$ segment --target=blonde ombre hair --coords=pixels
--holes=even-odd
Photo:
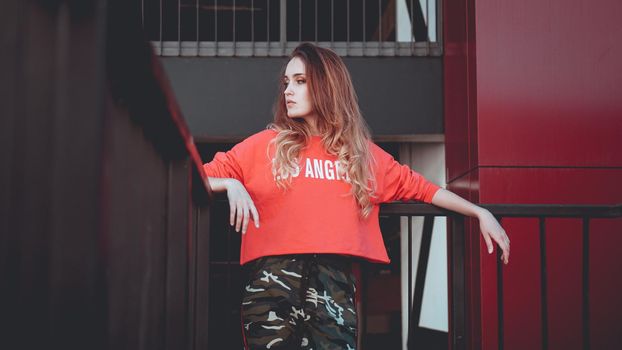
[[[358,107],[358,99],[354,90],[350,75],[345,65],[339,56],[331,50],[323,48],[307,43],[303,43],[293,50],[288,61],[296,57],[304,61],[309,93],[313,109],[318,116],[317,126],[322,138],[322,143],[326,152],[337,157],[340,164],[340,176],[351,184],[351,192],[359,205],[362,217],[366,217],[371,213],[373,206],[372,200],[375,190],[375,181],[372,170],[373,160],[369,149],[370,133]],[[298,157],[301,150],[312,136],[309,126],[302,118],[288,118],[284,92],[286,87],[280,83],[279,93],[274,106],[274,121],[269,127],[278,133],[273,141],[275,152],[272,169],[277,185],[281,188],[287,188],[292,178],[299,168]],[[280,76],[284,75],[286,66],[284,66]]]

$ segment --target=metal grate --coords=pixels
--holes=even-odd
[[[142,24],[148,39],[153,43],[158,55],[167,56],[286,56],[301,42],[312,42],[332,49],[342,56],[440,56],[442,52],[440,19],[442,1],[436,0],[140,0]]]

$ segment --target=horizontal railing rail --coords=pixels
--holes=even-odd
[[[441,40],[442,36],[442,1],[435,0],[262,0],[140,0],[141,21],[147,37],[153,44],[160,56],[287,56],[299,42],[314,42],[321,46],[328,47],[345,56],[440,56],[442,52]]]

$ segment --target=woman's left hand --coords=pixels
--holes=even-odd
[[[477,215],[480,225],[480,229],[486,243],[489,253],[493,253],[493,240],[498,244],[503,253],[501,257],[505,264],[508,264],[510,252],[510,241],[505,231],[496,219],[489,211],[484,209]]]

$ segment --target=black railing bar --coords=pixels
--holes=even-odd
[[[286,50],[287,42],[287,17],[286,13],[287,7],[287,0],[280,0],[279,7],[279,36],[280,46],[282,51],[281,56],[287,56]]]
[[[251,34],[251,43],[252,47],[251,51],[251,56],[255,56],[255,43],[254,32],[255,34],[254,19],[255,9],[254,4],[254,0],[251,0],[251,26],[250,30]]]
[[[426,34],[427,34],[426,41],[426,56],[430,56],[430,37],[429,32],[430,24],[429,26],[430,20],[430,15],[429,0],[426,0],[426,5],[425,24],[427,29]]]
[[[498,318],[497,322],[498,330],[498,350],[504,350],[504,313],[503,284],[503,264],[501,260],[502,252],[500,249],[497,249],[497,259],[496,263],[497,271],[497,308]],[[496,217],[497,221],[502,225],[503,218],[501,217]]]
[[[314,17],[315,22],[314,25],[314,40],[317,46],[318,40],[318,10],[317,3],[318,5],[318,0],[315,0],[314,5],[314,12],[315,10]]]
[[[144,1],[146,0],[141,0],[141,24],[144,31],[145,26],[144,9]]]
[[[236,0],[233,0],[233,4],[232,23],[233,32],[232,35],[232,40],[233,46],[232,45],[233,54],[231,55],[236,56],[236,9]]]
[[[333,47],[334,37],[334,28],[335,24],[334,17],[334,0],[331,0],[331,47]]]
[[[410,0],[410,10],[409,8],[410,27],[411,39],[410,41],[411,55],[414,55],[414,25],[413,21],[414,17],[414,9],[413,0]]]
[[[237,260],[227,260],[223,261],[211,261],[210,264],[215,265],[226,265],[239,264],[239,261]]]
[[[178,0],[178,9],[177,7],[178,15],[178,25],[177,27],[178,33],[177,37],[178,36],[177,40],[178,50],[177,55],[180,56],[181,56],[181,0]]]
[[[302,13],[302,5],[301,0],[299,0],[298,3],[298,8],[299,12],[298,21],[298,42],[300,43],[302,40],[301,32],[302,20],[302,16],[301,11]]]
[[[589,319],[590,315],[589,311],[589,231],[590,221],[589,217],[583,217],[583,227],[582,231],[583,241],[582,274],[582,321],[583,349],[586,350],[590,349],[590,326]]]
[[[362,16],[363,28],[362,47],[362,55],[366,57],[366,46],[367,48],[366,41],[366,0],[362,0]]]
[[[347,16],[346,42],[346,56],[349,56],[350,52],[349,53],[350,43],[350,0],[347,0],[347,14],[346,18]]]
[[[407,329],[410,329],[411,323],[412,297],[411,299],[412,282],[413,284],[412,277],[412,240],[412,217],[405,217],[408,221],[407,225],[408,231],[406,238],[406,242],[408,250],[408,287],[407,296],[408,300],[407,319],[408,325]]]
[[[580,218],[584,217],[597,218],[613,218],[622,216],[622,204],[610,205],[585,205],[531,204],[478,204],[478,205],[491,211],[491,213],[497,216],[508,217],[538,217],[542,216],[551,217],[575,217]],[[380,210],[380,215],[405,215],[422,216],[426,215],[447,216],[452,216],[459,215],[454,212],[440,208],[430,204],[411,202],[407,203],[397,202],[382,204]]]
[[[266,36],[267,48],[267,56],[270,56],[270,41],[271,43],[270,36],[270,0],[266,0],[266,6],[267,10],[266,23],[267,29],[266,27],[266,32],[267,38]]]
[[[171,253],[170,247],[171,243],[170,240],[173,230],[173,188],[173,163],[169,163],[166,170],[166,189],[165,202],[166,212],[164,216],[165,225],[164,223],[163,248],[164,246],[162,265],[165,267],[162,269],[164,285],[165,283],[164,292],[168,301],[170,290],[169,282],[171,277],[169,271],[170,267],[169,260]],[[161,319],[165,320],[169,320],[169,307],[165,301],[162,311]],[[161,333],[160,342],[167,345],[168,326],[166,321],[165,321],[164,326],[166,331]]]
[[[196,50],[196,57],[200,56],[199,49],[200,51],[200,44],[199,46],[200,40],[199,36],[200,30],[199,32],[200,25],[200,21],[199,10],[200,12],[199,0],[195,0],[196,13],[196,34],[195,38]]]
[[[436,21],[436,39],[435,43],[441,45],[438,45],[442,51],[443,25],[443,20],[442,16],[443,10],[443,1],[437,0],[436,1],[436,8],[435,6],[436,11],[435,15]]]
[[[508,217],[536,217],[540,216],[555,217],[583,217],[587,216],[593,218],[610,218],[622,216],[622,204],[610,205],[571,205],[549,204],[482,204],[481,206],[490,210],[493,214]]]
[[[422,236],[420,246],[414,292],[412,305],[413,305],[412,312],[409,312],[409,317],[408,340],[409,348],[416,348],[417,332],[419,324],[425,283],[426,279],[429,260],[432,236],[434,224],[434,216],[425,216],[423,225]],[[412,221],[412,216],[408,218]]]
[[[383,14],[382,7],[382,0],[378,0],[378,32],[379,34],[378,39],[378,43],[379,47],[378,56],[381,56],[382,44],[382,18]]]
[[[198,275],[197,271],[198,239],[198,231],[201,215],[200,216],[201,210],[198,208],[194,208],[195,215],[192,219],[192,225],[190,253],[191,253],[188,272],[190,272],[189,279],[190,291],[188,296],[189,304],[188,311],[189,309],[189,321],[187,327],[188,329],[190,349],[196,349],[197,345],[196,333],[197,317],[196,307],[197,285],[197,281]]]
[[[218,56],[218,28],[218,1],[216,0],[214,2],[214,56]]]
[[[230,257],[231,247],[231,238],[234,231],[232,225],[227,225],[226,249],[227,263],[225,264],[226,268],[226,280],[225,284],[226,286],[226,290],[229,291],[233,290],[232,288],[231,265],[232,265]],[[231,312],[226,312],[225,321],[226,326],[231,324]],[[231,297],[232,293],[226,293],[226,305],[232,305],[231,301]]]
[[[161,57],[163,54],[163,15],[162,4],[162,0],[159,1],[160,6],[159,17],[159,36],[160,46],[159,50]]]
[[[539,220],[540,255],[541,287],[541,313],[542,349],[547,350],[548,348],[548,319],[547,278],[546,249],[546,226],[545,217],[541,216]]]

